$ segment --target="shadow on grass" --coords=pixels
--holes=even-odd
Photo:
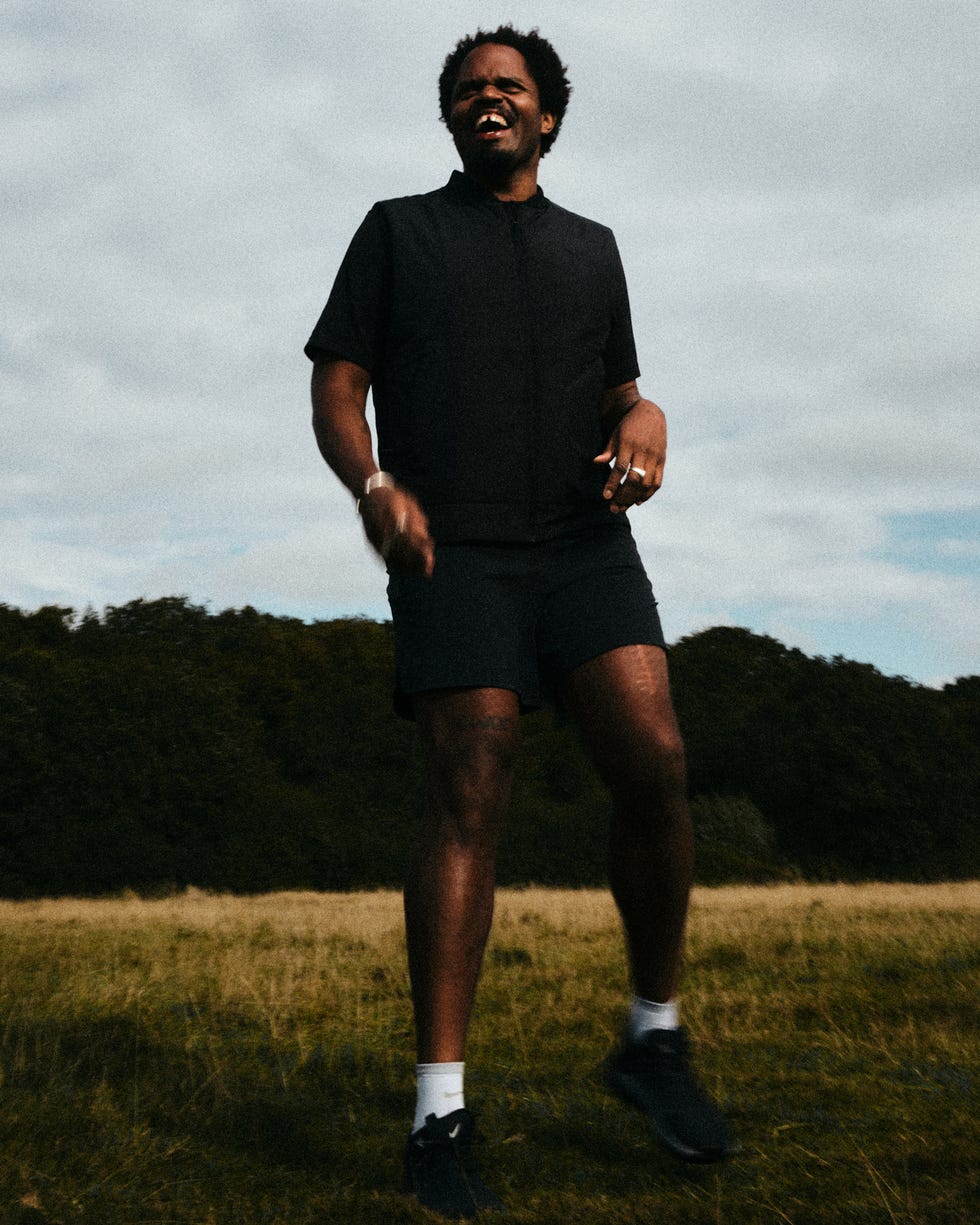
[[[410,1107],[406,1087],[392,1084],[388,1066],[379,1067],[370,1054],[319,1045],[301,1055],[288,1042],[276,1043],[252,1018],[229,1011],[209,1016],[194,1010],[172,1034],[155,1034],[129,1016],[114,1015],[67,1021],[19,1019],[9,1022],[0,1047],[6,1109],[16,1102],[21,1125],[16,1145],[25,1161],[44,1165],[46,1153],[65,1167],[85,1163],[85,1154],[131,1144],[140,1133],[163,1151],[189,1149],[211,1168],[226,1161],[329,1175],[378,1167],[376,1149],[389,1150],[395,1133],[400,1141]],[[390,1170],[386,1170],[365,1189],[391,1190]]]

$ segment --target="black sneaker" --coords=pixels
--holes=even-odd
[[[713,1102],[704,1094],[688,1064],[688,1043],[683,1029],[670,1030],[651,1030],[635,1041],[625,1040],[611,1055],[606,1064],[606,1082],[615,1094],[647,1115],[663,1145],[679,1158],[691,1162],[709,1163],[724,1160],[738,1150],[722,1116]]]
[[[444,1216],[455,1219],[472,1217],[482,1210],[504,1210],[503,1202],[485,1186],[477,1170],[472,1152],[474,1133],[474,1117],[467,1109],[461,1109],[439,1119],[433,1114],[428,1115],[425,1126],[411,1135],[406,1146],[404,1192],[415,1195],[422,1205]]]

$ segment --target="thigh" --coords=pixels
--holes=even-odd
[[[491,688],[428,690],[414,696],[414,709],[422,744],[430,809],[436,814],[450,815],[453,821],[475,829],[500,817],[509,797],[519,736],[520,704],[513,690]]]
[[[426,757],[464,758],[490,750],[505,758],[513,754],[518,740],[520,709],[518,697],[512,690],[492,687],[435,689],[414,695],[414,709]]]
[[[565,677],[561,690],[563,704],[578,726],[585,744],[606,784],[616,793],[646,788],[651,782],[682,781],[684,770],[683,745],[670,695],[666,651],[662,648],[645,644],[633,644],[610,650],[580,665]]]

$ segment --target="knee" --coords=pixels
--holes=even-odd
[[[495,847],[500,826],[509,801],[513,774],[513,752],[505,747],[484,747],[478,753],[457,750],[441,754],[429,764],[426,789],[426,817],[431,829],[443,841],[452,842],[473,850],[491,850]]]
[[[686,806],[687,783],[686,760],[683,741],[675,726],[646,737],[642,745],[636,745],[627,762],[623,762],[618,770],[606,771],[606,779],[618,813],[628,818],[631,823],[647,824],[655,817],[658,824],[668,815]]]
[[[686,787],[686,758],[684,744],[680,731],[674,718],[659,722],[648,728],[634,758],[638,767],[637,776],[645,780],[645,785],[663,788]]]
[[[678,728],[674,725],[663,732],[657,739],[653,755],[658,773],[667,786],[686,788],[686,755],[683,741]]]
[[[430,788],[427,794],[423,819],[425,829],[424,840],[429,846],[438,846],[481,858],[494,857],[506,805],[487,793],[475,795],[465,790],[434,791]]]

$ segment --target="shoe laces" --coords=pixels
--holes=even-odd
[[[452,1129],[436,1129],[433,1135],[419,1135],[414,1139],[417,1150],[436,1160],[452,1155],[468,1173],[476,1166],[472,1151],[472,1143],[482,1139],[471,1125],[459,1120]]]
[[[644,1035],[634,1045],[635,1055],[643,1062],[655,1065],[660,1076],[667,1080],[697,1088],[697,1082],[688,1062],[689,1046],[686,1035],[683,1031],[663,1031],[653,1030]]]

